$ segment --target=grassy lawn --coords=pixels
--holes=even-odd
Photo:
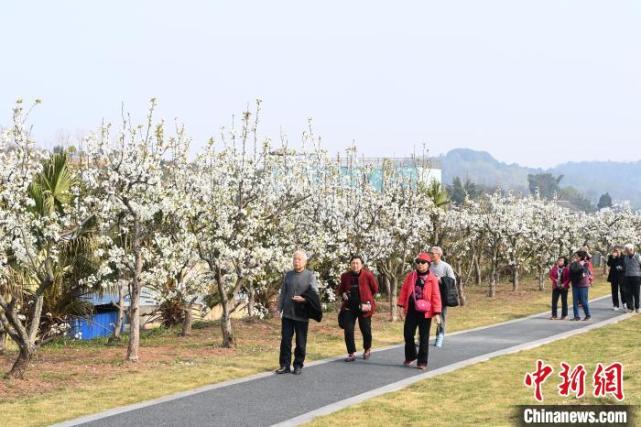
[[[239,320],[234,322],[238,346],[234,349],[220,348],[221,332],[217,323],[200,323],[191,337],[178,337],[176,330],[158,329],[144,332],[141,351],[142,360],[137,363],[127,363],[123,361],[127,345],[109,346],[103,341],[59,341],[46,346],[38,352],[25,380],[0,380],[0,411],[4,425],[44,425],[209,384],[271,370],[277,367],[280,325],[277,319],[263,321]],[[518,292],[511,292],[511,285],[506,284],[498,287],[497,297],[491,300],[485,296],[486,287],[468,287],[468,306],[449,310],[448,330],[453,331],[500,322],[547,310],[550,297],[549,291],[539,292],[534,284],[524,284]],[[337,328],[336,313],[328,313],[322,323],[311,322],[308,343],[308,361],[344,354],[345,350],[341,330]],[[402,322],[388,322],[388,313],[380,312],[373,321],[374,348],[402,342]],[[599,281],[591,290],[591,298],[609,294],[609,285]],[[13,359],[12,353],[0,357],[0,370],[7,371]],[[516,382],[522,381],[520,370]],[[478,395],[486,399],[487,391]]]
[[[633,405],[641,405],[641,359],[639,355],[639,332],[641,328],[641,314],[624,321],[526,351],[500,357],[420,382],[400,391],[383,395],[325,417],[321,417],[306,425],[313,427],[336,425],[339,419],[341,425],[390,425],[421,426],[434,423],[452,426],[509,426],[517,424],[512,405],[538,404],[533,396],[533,389],[524,387],[523,380],[525,373],[534,371],[536,360],[541,359],[554,368],[554,372],[543,385],[544,404],[606,404],[623,403]],[[597,362],[605,363],[622,362],[624,367],[624,402],[619,402],[612,397],[596,399],[592,395],[592,376]],[[567,362],[572,368],[581,362],[586,367],[586,395],[580,399],[559,396],[557,390],[560,380],[559,374],[561,361]]]

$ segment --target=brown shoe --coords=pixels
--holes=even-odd
[[[416,369],[423,370],[427,369],[427,364],[418,364]]]
[[[556,316],[552,316],[548,319],[551,320],[557,320],[557,317]]]
[[[403,363],[403,365],[407,367],[411,366],[411,364],[415,361],[413,360],[405,360]]]
[[[349,354],[347,358],[346,357],[345,362],[354,362],[356,360],[356,356],[355,358],[354,354]]]
[[[371,354],[371,349],[366,349],[368,350],[365,350],[363,354],[363,358],[364,360],[368,360],[370,358]]]

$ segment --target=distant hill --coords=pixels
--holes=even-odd
[[[583,193],[595,204],[602,193],[609,192],[615,202],[629,200],[634,208],[641,208],[641,161],[629,162],[596,161],[580,162],[568,162],[549,169],[524,167],[514,163],[508,164],[497,160],[487,152],[468,149],[453,149],[446,154],[437,157],[442,168],[442,175],[444,184],[451,184],[454,177],[458,176],[463,179],[467,178],[476,183],[492,187],[499,186],[523,193],[529,193],[527,174],[548,172],[554,175],[564,175],[561,186],[572,186]]]

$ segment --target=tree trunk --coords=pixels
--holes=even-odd
[[[476,283],[477,285],[481,285],[482,283],[482,273],[480,265],[480,255],[479,257],[475,259],[474,265],[476,276]]]
[[[132,283],[130,295],[129,320],[130,324],[130,333],[127,354],[127,361],[137,362],[139,359],[140,331],[140,283]]]
[[[120,341],[121,337],[121,332],[125,314],[125,300],[124,302],[125,293],[124,289],[125,283],[121,281],[118,286],[118,315],[114,329],[112,335],[109,340],[109,342],[116,342]]]
[[[231,348],[235,346],[235,339],[232,324],[231,322],[227,294],[225,290],[221,275],[219,270],[217,270],[217,285],[219,293],[221,297],[221,304],[223,313],[221,319],[221,327],[223,338],[222,346],[225,348]]]
[[[544,269],[540,266],[539,265],[538,274],[538,280],[539,290],[542,291],[544,290],[545,286],[544,287],[545,282],[544,277]]]
[[[385,292],[388,297],[389,298],[391,294],[391,290],[390,281],[389,281],[387,276],[383,274],[382,277],[385,289]],[[391,305],[390,307],[390,312],[391,310]]]
[[[488,293],[488,297],[492,298],[496,296],[496,288],[498,271],[497,266],[496,260],[492,260],[492,265],[490,277],[490,281]]]
[[[247,305],[248,315],[251,319],[254,315],[255,295],[253,285],[251,281],[250,281],[248,285],[248,303]]]
[[[9,378],[23,379],[29,363],[32,358],[36,348],[35,346],[28,343],[24,343],[20,345],[20,350],[18,356],[11,369],[6,375],[8,379]]]
[[[457,269],[459,273],[456,282],[459,295],[459,300],[460,306],[465,306],[466,302],[465,289],[463,276],[462,271],[462,264],[460,260],[458,260],[457,263]]]
[[[140,332],[140,298],[142,285],[140,281],[140,277],[142,270],[143,263],[141,249],[139,225],[135,224],[135,234],[132,245],[135,259],[135,263],[132,283],[131,281],[129,314],[130,328],[130,334],[127,353],[127,361],[137,362],[139,358]]]
[[[399,308],[396,303],[398,298],[398,278],[395,276],[393,276],[390,281],[391,287],[390,297],[391,311],[391,320],[396,322],[399,318],[398,313]]]
[[[140,294],[141,290],[140,275],[142,271],[142,255],[140,251],[140,239],[134,239],[134,252],[135,260],[134,275],[129,292],[129,344],[127,347],[127,359],[131,362],[137,362],[140,358],[138,352],[140,348]]]
[[[488,297],[494,298],[496,295],[496,276],[493,272],[491,276],[490,283],[488,293]]]
[[[187,336],[191,335],[192,331],[193,318],[192,313],[192,307],[194,303],[190,302],[186,304],[184,312],[184,317],[183,321],[182,326],[181,336]]]
[[[3,331],[5,330],[0,330],[0,355],[3,354],[4,354],[6,346],[6,340],[7,336],[6,332]]]
[[[466,305],[466,301],[465,288],[463,281],[457,281],[457,285],[459,296],[459,303],[461,307],[465,306]]]
[[[19,351],[18,356],[11,369],[6,375],[7,378],[15,378],[22,379],[30,361],[37,348],[36,342],[38,337],[39,327],[44,298],[43,293],[51,283],[50,274],[47,279],[41,283],[35,295],[36,296],[31,313],[31,321],[27,328],[20,319],[15,305],[17,301],[13,300],[8,304],[0,294],[0,320],[4,332],[10,335],[12,339],[19,347]]]
[[[520,280],[519,273],[519,268],[518,264],[513,265],[512,276],[513,291],[517,291],[519,286],[519,278]]]

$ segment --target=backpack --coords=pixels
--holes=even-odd
[[[458,290],[455,279],[445,276],[440,279],[439,283],[439,287],[441,295],[442,305],[449,307],[455,307],[459,305],[459,295]]]

